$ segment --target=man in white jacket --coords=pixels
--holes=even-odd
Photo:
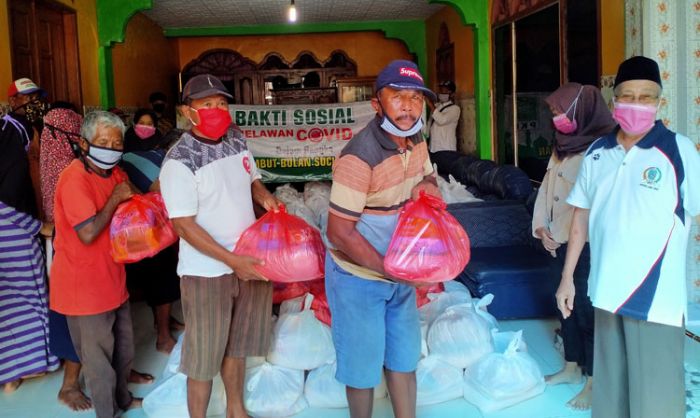
[[[438,102],[436,105],[429,101],[427,102],[432,114],[428,122],[429,134],[429,149],[431,153],[447,150],[457,151],[457,137],[456,132],[461,112],[460,107],[454,103],[453,98],[456,87],[453,81],[445,81],[440,83],[439,87]]]

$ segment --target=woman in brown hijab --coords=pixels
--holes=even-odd
[[[600,92],[596,87],[577,83],[566,83],[545,99],[553,115],[553,123],[556,130],[553,151],[535,203],[532,228],[535,237],[541,240],[543,246],[556,260],[558,271],[563,269],[573,208],[565,202],[574,184],[586,149],[597,139],[613,130],[616,125]],[[580,383],[584,378],[586,383],[582,391],[569,401],[568,405],[575,409],[589,409],[591,404],[593,353],[593,308],[587,294],[587,284],[590,265],[590,251],[587,243],[582,252],[574,274],[576,308],[568,318],[560,317],[561,329],[566,361],[564,368],[555,374],[546,377],[547,384]]]

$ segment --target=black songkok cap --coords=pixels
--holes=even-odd
[[[659,69],[657,62],[649,58],[642,56],[634,56],[622,62],[619,67],[614,83],[614,88],[625,81],[634,80],[650,80],[662,86]]]

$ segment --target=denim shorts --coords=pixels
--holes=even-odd
[[[358,278],[337,265],[331,256],[326,254],[325,275],[326,293],[332,317],[332,333],[337,359],[337,367],[336,380],[352,388],[363,389],[373,388],[381,382],[383,367],[391,371],[410,373],[415,371],[420,355],[421,339],[419,318],[416,303],[416,291],[412,286]]]

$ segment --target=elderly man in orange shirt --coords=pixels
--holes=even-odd
[[[126,287],[124,266],[113,261],[111,256],[108,226],[118,205],[132,196],[133,189],[124,173],[116,165],[121,159],[125,126],[117,116],[107,112],[98,111],[87,115],[81,128],[80,158],[75,160],[62,172],[56,188],[54,209],[56,232],[54,261],[50,276],[51,284],[50,305],[53,310],[66,315],[72,341],[82,364],[87,386],[98,418],[113,418],[122,410],[141,406],[141,399],[133,397],[126,386],[134,356],[133,332]]]

